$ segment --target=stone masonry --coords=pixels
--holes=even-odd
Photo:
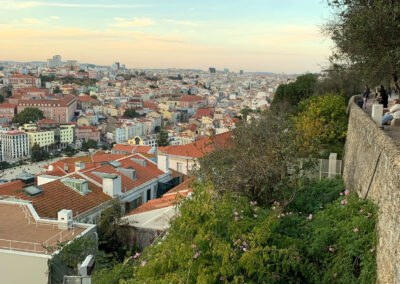
[[[348,109],[350,114],[348,133],[345,148],[343,177],[347,188],[357,191],[361,198],[371,198],[379,207],[379,214],[377,223],[378,237],[377,255],[378,275],[378,283],[400,283],[400,148],[395,141],[373,122],[373,120],[354,102],[358,97],[354,97],[350,100]]]

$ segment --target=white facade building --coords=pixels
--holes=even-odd
[[[2,148],[1,146],[2,156],[2,160],[8,162],[18,161],[24,159],[28,158],[30,154],[30,143],[29,138],[27,134],[20,131],[8,131],[10,132],[1,133],[0,138],[1,136]]]

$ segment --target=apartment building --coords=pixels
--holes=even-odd
[[[14,130],[6,132],[0,134],[1,141],[2,161],[10,162],[14,162],[22,160],[29,158],[30,154],[30,142],[29,138],[27,134],[18,130]]]
[[[10,76],[3,79],[5,85],[12,85],[13,89],[25,88],[32,87],[40,88],[41,86],[41,80],[40,78],[28,75],[14,74],[10,75]]]
[[[74,116],[74,113],[77,108],[77,98],[72,95],[68,95],[61,97],[55,97],[51,99],[36,99],[22,100],[18,100],[17,105],[17,113],[21,112],[26,108],[37,108],[43,111],[43,113],[46,118],[54,120],[59,123],[69,123]]]

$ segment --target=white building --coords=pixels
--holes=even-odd
[[[50,68],[57,68],[61,67],[61,56],[59,55],[54,55],[52,59],[48,59],[47,62],[47,66]]]
[[[17,130],[18,131],[12,131],[6,132],[0,134],[2,146],[1,148],[2,154],[2,160],[8,162],[18,161],[24,159],[28,158],[30,154],[30,143],[29,138],[27,134]]]

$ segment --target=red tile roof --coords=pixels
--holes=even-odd
[[[147,153],[153,148],[150,146],[141,146],[133,145],[119,144],[115,144],[112,150],[115,151],[120,151],[132,153],[134,152],[139,153]]]
[[[135,154],[125,158],[116,160],[122,165],[119,167],[126,168],[130,168],[135,169],[136,173],[136,180],[133,180],[119,173],[116,168],[108,164],[89,169],[89,170],[84,169],[80,172],[97,182],[102,183],[102,178],[96,175],[96,172],[100,173],[104,173],[121,175],[121,182],[122,192],[126,192],[163,174],[165,173],[157,168],[156,164],[146,159],[146,168],[133,161],[132,158],[139,159],[144,159],[144,157],[139,154]]]
[[[190,192],[194,190],[191,186],[192,181],[193,180],[189,179],[184,182],[169,191],[160,198],[151,200],[143,204],[127,215],[132,215],[146,212],[172,206],[187,196]]]
[[[230,142],[231,132],[227,132],[222,134],[217,135],[211,138],[209,137],[204,138],[192,143],[184,145],[171,146],[161,147],[158,148],[159,152],[170,155],[174,155],[179,156],[195,158],[200,158],[211,152],[215,150],[214,142],[221,147],[226,147]]]
[[[183,102],[187,102],[204,101],[205,99],[205,98],[200,96],[190,95],[186,95],[182,97],[180,101]]]
[[[68,209],[73,211],[73,216],[75,217],[89,210],[94,208],[111,199],[111,197],[102,192],[102,188],[88,181],[88,187],[91,192],[83,196],[67,186],[59,180],[57,180],[41,185],[40,187],[43,191],[41,195],[35,197],[31,197],[23,193],[22,190],[25,185],[22,181],[17,180],[6,184],[0,185],[0,195],[5,196],[11,196],[25,200],[31,201],[39,216],[43,218],[57,218],[57,212],[63,209]],[[75,174],[70,176],[72,178],[83,178]]]

